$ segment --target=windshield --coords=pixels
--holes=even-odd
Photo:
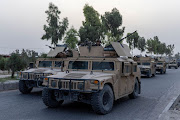
[[[70,61],[69,64],[68,69],[88,69],[88,61]]]
[[[61,67],[61,63],[63,62],[59,61],[55,61],[55,67]]]
[[[146,65],[149,66],[151,64],[149,62],[145,62],[143,63],[142,64],[142,65]]]
[[[92,65],[92,70],[106,70],[113,71],[114,69],[114,62],[93,62]]]
[[[51,67],[52,65],[52,61],[39,61],[39,66],[37,67]]]
[[[176,62],[172,62],[169,64],[176,64]]]
[[[157,65],[163,65],[163,63],[157,63]]]
[[[137,64],[140,65],[142,64],[138,62]]]

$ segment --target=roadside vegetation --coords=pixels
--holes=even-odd
[[[8,77],[4,77],[6,78],[0,78],[0,82],[5,82],[9,80],[18,80],[15,76],[14,78]]]

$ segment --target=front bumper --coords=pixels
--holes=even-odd
[[[95,81],[98,81],[99,82],[95,85],[91,85],[90,82],[91,80],[95,80],[96,79],[78,79],[62,78],[49,78],[45,77],[49,80],[46,81],[47,84],[43,86],[46,88],[62,91],[75,92],[87,92],[85,93],[92,92],[98,92],[100,89],[100,81],[98,80]],[[45,78],[44,76],[43,78]]]
[[[141,67],[141,75],[145,75],[145,76],[149,75],[150,71],[149,69],[142,69]]]
[[[27,83],[31,84],[29,83],[34,84],[33,87],[42,87],[43,80],[42,77],[46,77],[47,76],[52,75],[52,73],[40,73],[26,72],[18,72],[17,75],[18,77],[16,78],[20,80],[29,81]]]

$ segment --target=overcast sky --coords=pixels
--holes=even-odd
[[[157,35],[161,41],[167,44],[175,44],[175,53],[180,52],[180,48],[179,46],[180,42],[179,37],[180,39],[180,0],[0,0],[0,54],[7,54],[16,49],[23,49],[21,48],[29,49],[33,49],[39,52],[47,52],[50,50],[44,45],[50,45],[50,42],[40,39],[44,33],[43,29],[43,25],[46,24],[46,18],[47,16],[44,11],[48,9],[49,2],[53,2],[54,4],[58,6],[61,13],[60,18],[67,17],[70,23],[69,27],[73,25],[77,30],[78,30],[81,25],[84,18],[82,9],[86,3],[92,6],[101,14],[103,14],[107,11],[111,11],[115,7],[118,9],[123,17],[123,24],[126,28],[126,32],[132,32],[138,30],[139,34],[147,39]]]

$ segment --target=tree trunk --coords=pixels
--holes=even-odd
[[[12,71],[11,78],[14,78],[14,73],[16,72]]]

